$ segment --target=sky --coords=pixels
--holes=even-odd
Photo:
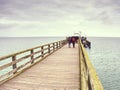
[[[81,34],[87,36],[106,37],[120,37],[120,0],[0,0],[0,37],[30,37],[49,36],[69,36],[74,34],[75,33],[81,32]]]

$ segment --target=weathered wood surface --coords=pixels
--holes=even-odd
[[[62,47],[67,43],[66,39],[64,40],[63,40],[47,44],[35,47],[25,50],[15,53],[11,54],[6,56],[0,57],[0,64],[2,60],[2,62],[3,62],[7,60],[8,63],[4,63],[1,65],[0,66],[0,85],[12,78],[13,78],[17,75],[21,73],[27,69],[28,68],[41,61],[45,58],[50,55],[55,51]],[[14,69],[9,70],[11,69],[6,69],[11,67]],[[21,63],[23,64],[19,66],[20,63]],[[29,53],[31,54],[28,54]]]
[[[79,56],[78,49],[77,45],[75,48],[68,48],[68,46],[66,45],[48,57],[46,59],[35,65],[18,76],[12,79],[0,86],[0,90],[79,90],[80,83],[79,80]]]
[[[104,88],[96,72],[96,71],[91,62],[85,49],[81,43],[80,44],[80,49],[79,47],[80,51],[79,49],[80,53],[80,70],[81,68],[80,77],[81,75],[80,80],[82,83],[80,84],[81,90],[104,90]]]

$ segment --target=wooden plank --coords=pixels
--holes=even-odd
[[[67,45],[65,46],[59,50],[52,54],[40,63],[39,63],[31,68],[27,70],[23,73],[7,82],[0,86],[0,89],[5,90],[4,88],[11,90],[15,89],[17,90],[21,89],[20,90],[26,89],[33,90],[39,90],[39,88],[43,88],[40,90],[44,90],[45,87],[46,89],[47,90],[79,90],[79,64],[78,49],[76,45],[76,48],[68,48]]]
[[[1,85],[6,82],[14,78],[19,75],[23,72],[26,71],[26,70],[40,62],[50,55],[56,51],[49,53],[50,54],[46,56],[39,60],[38,60],[29,66],[18,72],[10,77],[6,78],[5,80],[1,79],[0,80],[3,80],[0,82],[0,86]],[[5,76],[8,74],[9,75],[13,72],[17,70],[17,68],[13,70],[8,72],[7,74],[6,72]],[[34,59],[34,60],[38,58],[39,57],[35,58]],[[4,78],[4,75],[0,76],[2,77],[3,76]],[[41,56],[42,55],[38,56],[41,57]],[[60,49],[60,48],[59,47],[59,49]],[[57,48],[57,50],[58,50],[58,49]]]

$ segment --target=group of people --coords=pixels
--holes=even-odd
[[[88,48],[86,47],[91,48],[91,42],[86,39],[88,38],[84,37],[81,37],[81,41],[84,47],[86,48]]]
[[[71,47],[71,43],[74,49],[75,48],[75,44],[77,41],[78,37],[71,36],[73,37],[68,37],[68,43],[70,49]]]
[[[76,44],[79,38],[78,36],[72,36],[67,38],[68,42],[68,47],[71,48],[71,43],[72,45],[72,47],[75,48],[75,42]],[[84,47],[87,48],[91,48],[91,42],[87,40],[87,37],[81,37],[81,41]]]

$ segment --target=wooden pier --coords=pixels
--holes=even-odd
[[[0,61],[2,61],[8,58],[9,58],[13,59],[11,61],[13,62],[10,62],[4,65],[0,66],[0,70],[3,70],[8,67],[12,66],[13,69],[0,76],[0,90],[103,90],[102,84],[101,83],[95,71],[90,69],[94,69],[91,65],[91,63],[85,59],[87,58],[83,48],[80,42],[77,44],[76,44],[75,48],[68,48],[67,41],[65,40],[61,40],[63,41],[60,41],[33,48],[23,51],[0,58]],[[19,63],[21,61],[25,60],[26,58],[29,59],[24,64],[20,65],[16,64]],[[20,56],[18,55],[22,54],[25,53],[26,55],[27,56]],[[28,53],[28,52],[30,52],[30,56]],[[37,55],[35,55],[39,53],[41,54]]]

